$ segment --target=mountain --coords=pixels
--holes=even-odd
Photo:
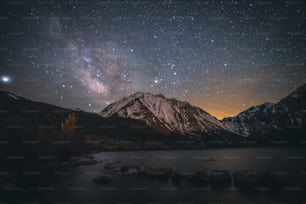
[[[111,104],[101,111],[100,115],[105,118],[129,118],[136,119],[143,122],[152,128],[157,129],[164,133],[169,134],[218,134],[228,132],[222,123],[208,113],[197,107],[193,106],[187,102],[183,102],[172,98],[171,99],[167,98],[161,94],[153,95],[155,94],[140,92],[138,92]]]
[[[150,93],[138,92],[122,99],[108,106],[98,114],[85,112],[78,109],[68,109],[45,103],[30,100],[12,93],[0,91],[0,143],[10,144],[0,149],[0,153],[10,151],[29,149],[35,149],[22,144],[26,141],[40,141],[38,152],[45,151],[52,144],[64,139],[61,124],[72,112],[77,118],[77,134],[85,145],[88,138],[100,150],[147,149],[200,148],[204,145],[213,146],[228,146],[248,144],[250,140],[261,141],[289,141],[293,139],[300,142],[305,141],[306,129],[306,83],[277,103],[267,103],[250,108],[234,117],[226,118],[220,121],[203,110],[188,103],[173,98],[169,99],[160,94],[155,95]]]
[[[242,112],[236,116],[223,119],[222,124],[233,132],[242,136],[249,137],[267,136],[278,135],[302,135],[306,133],[306,83],[304,85],[298,88],[286,97],[282,99],[278,102],[274,104],[272,103],[266,103],[258,106],[252,107]]]

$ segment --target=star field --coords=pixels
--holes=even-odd
[[[304,1],[178,1],[167,0],[163,1],[102,1],[98,0],[88,1],[40,1],[4,1],[0,3],[0,77],[0,89],[13,92],[29,98],[66,107],[82,109],[88,111],[99,111],[112,102],[137,91],[161,93],[168,97],[174,97],[197,105],[218,118],[234,115],[251,106],[269,101],[275,102],[306,82],[305,52],[306,5]]]

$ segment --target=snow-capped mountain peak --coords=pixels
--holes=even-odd
[[[197,107],[193,106],[187,102],[183,102],[173,98],[169,99],[161,94],[155,94],[140,92],[136,92],[136,93],[120,100],[108,106],[100,113],[102,117],[119,117],[136,119],[144,122],[149,126],[173,133],[179,133],[183,134],[194,133],[207,133],[213,131],[223,130],[225,129],[222,123],[208,113]]]

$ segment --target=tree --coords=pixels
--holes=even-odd
[[[63,121],[61,123],[61,128],[64,135],[64,136],[69,138],[70,140],[71,138],[71,137],[75,135],[76,131],[76,126],[78,119],[75,113],[70,113],[67,118]]]
[[[79,140],[78,135],[76,131],[76,127],[78,120],[78,116],[74,113],[70,113],[61,123],[61,129],[60,140],[65,140],[57,144],[56,151],[57,157],[61,160],[65,161],[69,159],[69,157],[77,152],[79,147],[78,140]]]

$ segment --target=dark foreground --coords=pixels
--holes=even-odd
[[[251,148],[196,150],[176,151],[150,151],[108,152],[94,154],[93,157],[83,158],[74,162],[69,162],[40,170],[25,166],[23,170],[13,171],[5,171],[5,166],[1,167],[1,188],[0,201],[11,203],[210,203],[306,203],[306,148],[288,148],[282,147],[280,148]]]

